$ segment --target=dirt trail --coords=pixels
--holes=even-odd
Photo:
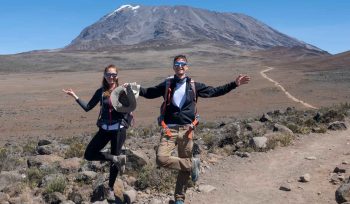
[[[336,203],[334,193],[338,186],[334,185],[329,182],[330,174],[338,164],[350,160],[350,129],[345,131],[329,132],[325,134],[312,134],[300,137],[291,146],[279,148],[265,153],[253,153],[250,158],[239,158],[235,156],[230,156],[203,174],[201,176],[199,183],[208,184],[217,188],[216,190],[205,194],[195,194],[189,203],[194,204],[218,203],[223,204],[279,204],[283,203],[302,204],[315,204]],[[307,183],[298,182],[299,177],[308,172],[311,176],[311,181]],[[289,180],[292,190],[288,192],[279,190],[280,185],[287,182]],[[305,157],[313,156],[317,158],[316,160],[306,160]]]
[[[275,86],[279,87],[287,96],[290,99],[298,103],[300,103],[306,107],[308,108],[317,109],[317,108],[299,99],[298,99],[292,95],[287,91],[286,90],[283,86],[274,80],[268,77],[265,73],[269,71],[275,69],[271,67],[268,67],[268,69],[266,69],[260,72],[260,73],[262,76],[270,81],[275,84]]]

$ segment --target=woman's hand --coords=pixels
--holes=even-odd
[[[71,88],[67,89],[62,89],[62,91],[66,93],[66,94],[71,96],[77,100],[78,98],[78,97],[75,93]]]
[[[236,85],[239,86],[245,84],[247,84],[250,80],[251,78],[249,76],[240,74],[235,80]]]
[[[125,88],[129,85],[131,84],[129,83],[124,83],[122,86]]]

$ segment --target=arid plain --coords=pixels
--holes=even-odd
[[[285,88],[290,94],[299,99],[316,107],[327,106],[350,101],[350,87],[349,52],[334,56],[328,55],[307,55],[303,49],[294,51],[273,49],[260,52],[243,51],[236,49],[229,50],[219,46],[207,44],[188,47],[151,49],[147,50],[137,49],[127,49],[119,51],[91,52],[26,53],[0,57],[0,90],[1,94],[0,107],[1,122],[0,127],[0,145],[13,141],[26,141],[31,140],[70,137],[93,133],[96,129],[95,123],[98,112],[98,107],[88,113],[84,112],[73,99],[65,95],[61,90],[65,88],[73,88],[82,99],[88,101],[94,92],[101,84],[103,68],[110,63],[115,64],[121,68],[119,76],[120,83],[129,82],[137,82],[145,87],[156,85],[173,73],[171,66],[172,57],[178,54],[184,54],[188,56],[190,65],[190,76],[196,81],[205,83],[212,86],[219,86],[231,81],[240,73],[249,75],[252,79],[248,85],[244,85],[221,97],[208,99],[199,98],[198,108],[202,121],[223,121],[231,117],[242,118],[254,117],[266,112],[289,107],[295,107],[299,109],[308,109],[305,106],[288,98],[286,94],[276,85],[262,76],[260,72],[270,67],[275,68],[264,73]],[[139,98],[137,110],[135,112],[136,126],[145,126],[155,123],[161,102],[161,98],[150,100]]]

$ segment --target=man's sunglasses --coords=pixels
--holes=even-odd
[[[104,76],[108,78],[111,77],[115,78],[119,75],[116,73],[104,73]]]
[[[185,62],[175,62],[174,65],[174,67],[183,67],[187,65],[187,63]]]

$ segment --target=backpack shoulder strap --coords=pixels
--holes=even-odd
[[[165,81],[165,90],[163,98],[164,98],[164,101],[161,107],[161,115],[164,115],[165,113],[166,106],[169,105],[170,102],[171,88],[170,89],[172,78],[173,80],[173,76],[166,78]]]
[[[191,78],[190,83],[194,96],[196,104],[198,99],[197,97],[195,85],[195,83],[193,79],[192,80]]]
[[[171,77],[166,78],[165,83],[164,101],[168,106],[170,102],[171,90],[170,85],[171,87],[171,83],[174,77],[173,76],[169,76]]]

